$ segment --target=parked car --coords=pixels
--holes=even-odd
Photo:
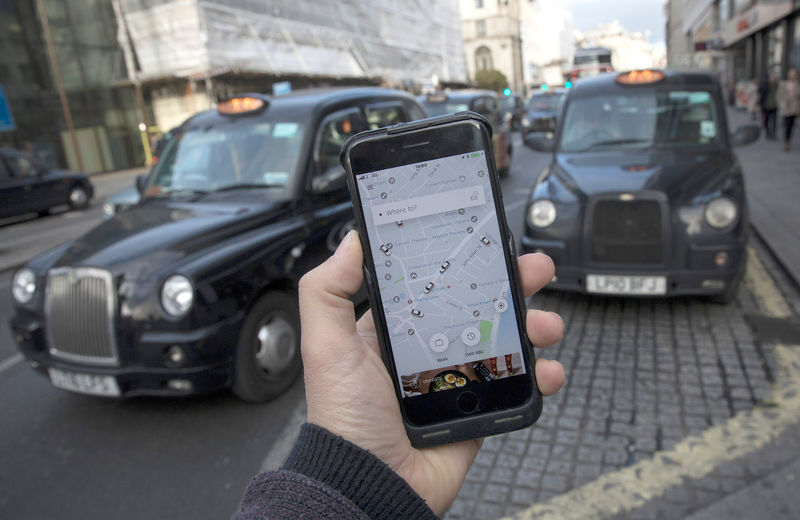
[[[554,259],[557,273],[549,287],[589,293],[632,295],[707,295],[724,303],[734,298],[745,267],[748,232],[748,212],[741,166],[731,148],[757,140],[758,128],[748,124],[729,136],[724,100],[718,81],[709,73],[647,70],[585,78],[574,86],[565,103],[563,122],[552,141],[531,133],[525,143],[540,150],[555,150],[552,160],[533,186],[526,212],[522,249],[526,252],[544,251]]]
[[[503,114],[497,93],[487,90],[469,89],[435,93],[417,97],[418,101],[423,105],[428,116],[436,116],[470,110],[485,116],[491,125],[493,137],[493,149],[496,166],[500,178],[509,175],[512,152],[512,145],[510,135],[510,128],[503,118]]]
[[[349,136],[364,129],[424,117],[422,109],[408,93],[375,88],[302,91],[278,97],[255,94],[234,97],[192,118],[168,145],[141,187],[143,199],[139,204],[101,223],[82,237],[37,256],[14,274],[12,284],[15,309],[10,321],[12,334],[29,363],[59,388],[102,396],[185,395],[229,387],[245,401],[266,401],[283,392],[301,372],[297,286],[299,278],[330,255],[353,222],[352,206],[339,156],[341,145]]]
[[[75,210],[87,208],[94,193],[93,185],[85,174],[56,169],[50,169],[29,158],[22,151],[8,148],[0,148],[0,218],[16,216],[29,213],[47,214],[52,208],[66,205]]]
[[[512,131],[520,131],[521,121],[526,112],[525,102],[519,94],[511,94],[500,97],[504,120],[510,127]]]
[[[526,113],[521,120],[521,128],[523,139],[530,133],[547,133],[554,134],[557,128],[558,121],[562,106],[568,91],[549,90],[544,92],[538,92],[532,95],[528,100]]]

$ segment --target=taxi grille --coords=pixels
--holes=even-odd
[[[111,275],[108,271],[92,268],[60,268],[49,271],[45,304],[46,330],[51,355],[60,359],[99,365],[114,365],[118,363],[114,332],[114,312],[116,301]]]
[[[598,200],[593,207],[591,227],[591,260],[596,263],[629,264],[660,264],[663,260],[662,216],[661,204],[654,200]]]

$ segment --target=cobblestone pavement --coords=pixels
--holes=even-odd
[[[444,516],[446,520],[495,518],[513,514],[593,481],[598,477],[652,458],[656,452],[672,449],[687,436],[696,435],[770,399],[777,369],[774,353],[775,338],[769,338],[769,332],[787,333],[763,315],[757,279],[748,276],[735,303],[723,307],[697,298],[659,299],[630,299],[595,297],[549,291],[531,298],[528,306],[560,312],[566,324],[564,341],[536,354],[562,361],[568,377],[564,388],[555,396],[546,399],[542,416],[535,427],[487,439],[468,475],[459,497]],[[678,518],[746,485],[769,469],[762,459],[760,466],[734,462],[725,462],[701,479],[667,489],[658,499],[620,515],[641,518]],[[782,295],[785,315],[800,316],[800,296],[760,242],[754,236],[748,270],[759,270]],[[792,453],[800,457],[796,434]]]

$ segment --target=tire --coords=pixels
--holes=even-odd
[[[69,207],[73,210],[80,210],[88,208],[89,204],[89,194],[87,189],[81,185],[73,185],[69,191],[67,200]]]
[[[302,365],[300,351],[300,325],[297,296],[283,291],[272,291],[261,296],[253,306],[244,321],[236,349],[232,390],[238,397],[247,402],[262,403],[276,398],[289,388],[301,372]]]

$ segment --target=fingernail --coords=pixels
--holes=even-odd
[[[345,236],[342,240],[334,253],[334,256],[340,256],[344,254],[351,247],[353,239],[353,235],[356,233],[355,230],[350,230]]]

